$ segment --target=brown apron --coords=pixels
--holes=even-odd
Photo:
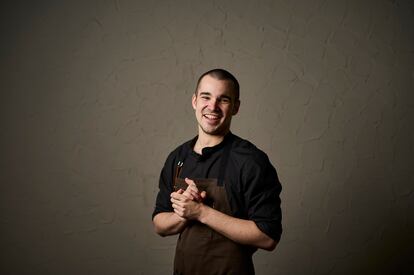
[[[177,243],[174,265],[174,274],[179,275],[229,275],[233,274],[242,275],[250,275],[254,274],[254,269],[252,259],[252,254],[257,250],[253,247],[238,244],[231,240],[197,221],[191,221],[180,234]],[[232,214],[223,180],[226,169],[228,157],[230,151],[231,143],[224,148],[220,166],[219,179],[194,179],[199,191],[206,191],[207,195],[203,203],[221,212],[231,216]],[[179,161],[174,178],[174,190],[187,189],[187,183],[179,175],[184,161]]]

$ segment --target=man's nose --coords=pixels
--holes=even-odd
[[[213,110],[217,110],[218,108],[219,100],[212,98],[209,102],[209,109]]]

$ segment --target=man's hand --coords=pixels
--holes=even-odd
[[[173,235],[181,232],[185,227],[187,223],[187,218],[192,216],[184,214],[189,212],[184,210],[185,207],[188,211],[188,206],[184,205],[184,208],[178,205],[183,203],[181,202],[183,201],[187,202],[191,201],[195,204],[201,204],[206,195],[206,192],[199,192],[193,180],[185,179],[188,185],[186,190],[181,189],[175,192],[171,193],[171,201],[173,205],[174,212],[166,212],[160,213],[155,216],[153,220],[155,230],[158,234],[162,236]],[[177,199],[177,203],[179,204],[174,205],[173,197]]]
[[[206,193],[205,191],[199,192],[199,191],[194,181],[188,178],[185,178],[185,182],[188,184],[187,188],[184,193],[184,195],[185,195],[193,200],[198,201],[196,202],[201,202],[205,199],[206,195]]]
[[[171,200],[174,211],[182,220],[188,219],[197,219],[200,215],[201,209],[203,205],[202,202],[206,196],[206,191],[200,192],[199,191],[193,180],[186,178],[185,180],[188,185],[187,189],[184,191],[181,189],[171,194]]]
[[[180,189],[178,191],[171,193],[171,199],[173,196],[176,197],[180,195],[187,197],[188,199],[192,199],[190,195],[189,194],[185,194],[184,196],[184,190]],[[179,215],[177,215],[179,219],[179,220],[184,221],[185,221],[187,220],[183,217]],[[174,209],[174,205],[172,205],[173,207]],[[175,210],[174,212],[176,212]],[[172,200],[171,201],[172,203]]]

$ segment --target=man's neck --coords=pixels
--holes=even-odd
[[[228,133],[226,133],[222,135],[211,135],[207,134],[202,131],[199,131],[198,139],[197,140],[194,146],[194,151],[198,153],[198,154],[202,154],[202,149],[206,147],[212,147],[216,145],[217,145],[223,141],[225,136]]]

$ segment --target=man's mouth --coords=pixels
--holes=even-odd
[[[218,114],[203,114],[203,116],[209,120],[214,120],[212,121],[217,120],[218,120],[222,117]]]

